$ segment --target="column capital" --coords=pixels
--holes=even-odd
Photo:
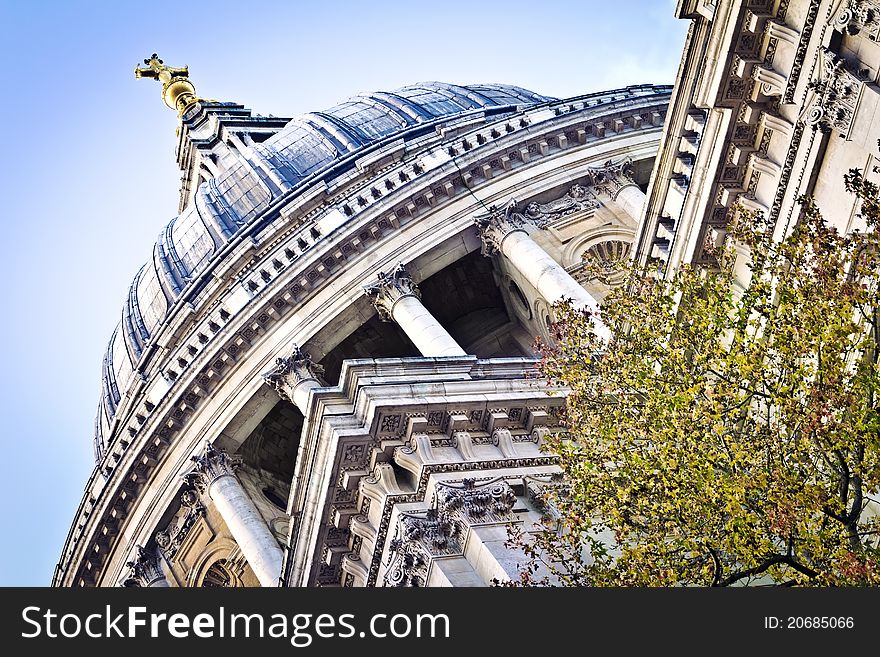
[[[614,201],[624,188],[633,186],[637,187],[634,177],[632,159],[626,158],[617,162],[609,161],[599,167],[592,167],[587,171],[588,183],[595,192],[606,195]]]
[[[825,133],[835,129],[844,138],[848,137],[861,98],[865,83],[847,68],[846,60],[827,49],[821,49],[819,55],[819,78],[808,85],[814,92],[814,99],[811,107],[805,118],[806,124]]]
[[[309,354],[303,351],[298,345],[294,344],[288,356],[276,358],[275,365],[273,369],[263,375],[264,382],[274,388],[280,397],[287,401],[293,402],[293,389],[301,382],[311,380],[320,381],[319,377],[324,371],[323,367],[313,362]]]
[[[129,574],[122,586],[148,587],[153,583],[161,579],[166,579],[160,564],[158,552],[154,549],[149,550],[139,545],[135,545],[135,557],[132,561],[128,561],[126,565],[129,569]]]
[[[196,464],[192,471],[185,476],[185,480],[196,488],[202,493],[206,492],[215,481],[224,476],[234,476],[235,471],[240,464],[239,460],[232,457],[225,451],[216,447],[208,441],[205,446],[203,453],[190,458]]]
[[[401,512],[397,524],[394,537],[389,544],[390,559],[384,578],[386,587],[405,587],[409,586],[424,587],[426,583],[429,563],[436,557],[463,554],[460,542],[462,532],[461,528],[454,518],[444,511],[432,507],[423,512]]]
[[[877,41],[880,36],[880,2],[876,0],[847,0],[839,11],[833,23],[834,29],[852,35],[858,35],[872,41]]]
[[[478,229],[482,244],[481,252],[485,256],[490,256],[500,251],[505,238],[516,232],[527,234],[525,227],[529,222],[527,218],[518,211],[518,204],[517,200],[511,200],[504,207],[490,206],[487,212],[475,215],[474,222]]]
[[[517,498],[509,484],[502,478],[480,483],[471,478],[464,478],[458,486],[445,482],[439,483],[437,489],[437,508],[442,512],[458,518],[467,525],[500,522],[504,522],[514,519],[512,510]]]
[[[420,291],[403,264],[399,264],[388,274],[380,271],[377,276],[377,281],[363,286],[365,294],[369,297],[376,308],[382,320],[388,322],[393,321],[392,313],[394,306],[400,299],[409,296],[421,299]]]

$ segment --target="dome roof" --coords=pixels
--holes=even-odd
[[[136,373],[136,365],[170,309],[189,282],[224,244],[287,190],[329,171],[335,164],[361,149],[446,117],[498,107],[524,106],[555,100],[515,86],[496,84],[483,84],[463,86],[430,81],[387,92],[379,92],[353,97],[324,111],[307,113],[291,120],[282,130],[253,148],[246,158],[224,163],[225,172],[201,185],[190,205],[161,231],[150,260],[138,271],[129,291],[120,322],[112,334],[103,362],[102,393],[95,425],[95,457],[100,461],[120,399]]]

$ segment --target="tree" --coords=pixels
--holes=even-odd
[[[571,388],[567,403],[568,434],[551,440],[550,448],[559,453],[566,486],[548,492],[544,531],[515,538],[531,559],[522,576],[522,584],[605,585],[622,586],[775,584],[780,585],[880,585],[880,527],[877,498],[880,479],[880,371],[878,367],[880,256],[878,188],[854,169],[845,178],[846,188],[858,196],[868,230],[842,235],[828,224],[810,199],[801,199],[802,214],[794,231],[779,243],[762,216],[739,211],[728,235],[749,250],[750,280],[736,290],[732,248],[719,249],[717,268],[684,267],[667,281],[628,269],[626,283],[608,294],[600,315],[615,337],[605,345],[594,334],[590,317],[564,303],[556,307],[555,345],[542,345],[541,371],[548,379]]]

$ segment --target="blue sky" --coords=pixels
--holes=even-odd
[[[242,103],[259,113],[286,116],[326,108],[355,93],[390,89],[427,79],[459,83],[504,82],[560,98],[638,83],[673,83],[688,22],[675,19],[673,0],[546,0],[540,3],[509,0],[421,2],[220,2],[28,2],[0,0],[0,75],[3,153],[0,162],[4,254],[1,260],[4,320],[0,325],[2,352],[2,443],[0,585],[47,585],[93,464],[91,443],[103,352],[135,272],[146,259],[161,228],[176,214],[179,178],[174,159],[176,114],[162,104],[156,82],[134,80],[133,67],[154,51],[173,66],[188,65],[197,91],[203,97]]]

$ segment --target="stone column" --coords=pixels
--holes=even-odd
[[[161,567],[159,555],[155,549],[148,550],[139,545],[135,545],[137,557],[132,561],[126,562],[130,572],[125,585],[130,585],[144,587],[170,587]]]
[[[404,331],[424,357],[449,356],[465,356],[465,352],[420,301],[420,291],[401,263],[389,274],[379,273],[377,282],[364,286],[365,293],[370,297],[380,316],[385,321],[395,321]]]
[[[323,371],[322,367],[312,362],[310,356],[301,350],[295,343],[288,357],[277,358],[275,368],[264,375],[264,381],[275,389],[281,398],[291,402],[306,416],[309,396],[309,391],[314,388],[323,387],[323,383],[319,378]]]
[[[634,183],[629,183],[619,189],[617,193],[613,196],[613,200],[638,224],[639,223],[646,204],[647,198],[644,192]]]
[[[276,540],[234,473],[237,464],[227,454],[208,443],[202,455],[193,457],[195,468],[188,478],[200,491],[207,494],[222,517],[254,573],[265,588],[278,586],[282,565],[282,552]]]
[[[525,228],[527,221],[522,215],[513,211],[515,206],[510,206],[505,210],[494,209],[487,214],[474,218],[482,238],[484,255],[501,254],[510,262],[511,266],[521,273],[548,303],[552,304],[564,298],[570,299],[574,307],[591,311],[595,319],[596,332],[605,340],[610,335],[606,327],[598,319],[598,303],[574,278],[530,237]]]
[[[637,224],[639,223],[646,204],[646,196],[633,180],[634,174],[632,163],[628,158],[617,163],[609,162],[601,167],[591,169],[588,174],[590,184],[594,190],[609,197],[618,204],[631,219]]]

